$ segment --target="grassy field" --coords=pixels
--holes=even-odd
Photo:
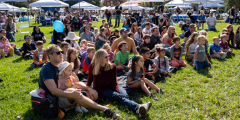
[[[240,100],[239,102],[240,95],[240,83],[239,79],[240,63],[239,64],[240,57],[239,50],[234,49],[235,57],[223,60],[211,59],[212,67],[210,70],[204,69],[200,71],[196,71],[189,65],[185,68],[172,75],[172,78],[168,78],[164,81],[156,84],[167,93],[164,95],[157,95],[160,101],[154,101],[148,97],[143,93],[139,93],[132,95],[130,95],[132,99],[139,103],[144,103],[151,101],[153,105],[145,119],[151,119],[155,120],[160,119],[240,119]],[[24,59],[18,56],[2,59],[0,59],[0,77],[4,80],[0,84],[0,88],[1,92],[0,97],[0,119],[4,120],[7,119],[16,119],[17,116],[21,116],[24,119],[40,119],[44,119],[34,112],[31,105],[29,92],[38,87],[38,80],[40,68],[30,69],[30,64],[33,60]],[[101,112],[95,110],[91,110],[87,113],[76,113],[72,110],[66,115],[65,119],[106,119],[105,115]],[[121,119],[138,119],[138,115],[134,112],[130,111],[124,106],[108,100],[101,104],[104,105],[111,104],[110,108],[112,109],[121,115]],[[227,23],[218,23],[217,26],[218,32],[208,32],[208,38],[209,44],[212,43],[212,38],[217,36],[221,30],[227,26]],[[51,26],[45,27],[40,26],[41,31],[45,33],[48,42],[44,45],[44,49],[50,44],[51,34],[53,29]],[[19,48],[25,42],[20,40],[20,35],[17,33],[17,42],[15,42]],[[95,27],[99,28],[102,22],[97,22]],[[176,27],[176,31],[179,35],[181,32],[179,27]],[[238,25],[234,24],[234,32]],[[32,23],[31,30],[32,31],[33,26],[37,24]],[[17,23],[21,25],[25,23]],[[79,31],[75,31],[77,35]],[[152,89],[151,92],[155,92]]]

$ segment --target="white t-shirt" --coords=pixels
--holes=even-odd
[[[142,32],[143,34],[143,38],[145,35],[144,31],[145,32],[150,33],[151,36],[152,32],[151,34],[151,27],[148,31],[145,27]]]
[[[78,49],[76,48],[79,47],[78,43],[76,41],[73,43],[73,47],[69,44],[68,45],[69,48],[73,48]]]
[[[196,44],[193,43],[189,45],[190,49],[190,53],[194,53],[195,51],[196,46],[197,48],[198,42],[194,43]]]
[[[208,17],[206,21],[209,22],[210,26],[214,26],[215,22],[216,21],[217,21],[216,17]]]
[[[135,33],[134,38],[135,39],[139,41],[139,40],[144,39],[137,33]]]

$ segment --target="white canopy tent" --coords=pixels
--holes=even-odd
[[[99,7],[84,1],[77,3],[70,7],[73,8],[84,8],[86,10],[92,9],[101,10],[101,8],[99,8]]]
[[[99,7],[88,7],[84,8],[84,10],[101,10],[101,8]]]
[[[107,10],[105,9],[111,10],[115,10],[115,8],[113,7],[108,6],[108,7],[105,6],[100,9],[102,10]]]
[[[165,6],[187,6],[188,4],[188,6],[192,4],[190,3],[185,3],[181,0],[174,0],[170,2],[169,1],[166,5],[165,3]]]
[[[33,7],[30,9],[35,10],[41,10],[40,6],[39,8],[37,7]]]
[[[182,2],[186,3],[224,3],[224,1],[222,0],[186,0]]]
[[[129,0],[129,2],[166,2],[170,0],[168,0]]]
[[[9,12],[27,12],[27,10],[18,10],[20,9],[16,10],[10,9]]]
[[[6,3],[1,2],[0,5],[0,10],[19,10],[19,7],[13,6]]]
[[[217,7],[224,7],[226,6],[218,3],[205,3],[201,5],[198,7],[203,7],[201,6],[206,7],[212,7],[210,8]]]
[[[30,7],[69,7],[69,5],[68,4],[63,2],[59,0],[39,0],[39,1],[29,4]]]
[[[140,10],[145,9],[145,8],[135,4],[134,6],[134,4],[130,6],[128,5],[122,5],[122,9],[127,9],[136,10]]]
[[[175,6],[174,9],[176,9],[178,7],[184,9],[190,9],[194,7],[190,6]]]

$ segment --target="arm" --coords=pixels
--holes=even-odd
[[[153,71],[152,72],[148,72],[154,74],[155,73],[159,70],[158,69],[157,65],[153,63],[152,65]]]
[[[182,30],[182,34],[185,34],[185,31],[184,30]],[[186,41],[184,40],[184,41]],[[185,39],[185,38],[184,38]]]
[[[207,55],[205,53],[205,58],[209,65],[211,65],[211,64],[208,59]]]
[[[132,84],[136,82],[131,80],[133,79],[129,76],[127,80],[127,84]]]
[[[99,36],[99,38],[98,36],[99,40],[106,42],[104,41],[107,41],[103,38]]]
[[[169,61],[167,57],[166,58],[166,69],[165,67],[167,73],[168,71],[169,73]],[[181,57],[180,58],[181,60]]]
[[[113,54],[116,49],[116,42],[114,41],[111,47],[112,53],[113,51]]]
[[[169,36],[168,38],[168,35],[164,35],[166,36],[163,36],[164,42],[163,44],[167,44]]]
[[[196,61],[196,58],[198,53],[197,50],[194,54],[193,61],[197,62]],[[196,64],[197,63],[193,63],[193,67],[195,68]]]
[[[117,60],[118,64],[119,65],[125,68],[126,68],[126,66],[122,64],[121,64],[120,60]]]
[[[188,39],[187,37],[184,37],[184,42],[186,43]]]
[[[174,53],[174,46],[171,46],[170,49],[170,55],[172,60],[175,60]]]
[[[188,47],[188,49],[187,49],[187,56],[192,56],[193,54],[190,53],[190,47]],[[194,54],[195,55],[195,54]]]
[[[133,50],[134,55],[138,55],[138,53],[136,47],[134,47],[136,46],[132,47],[132,52]]]
[[[34,51],[33,54],[33,59],[35,64],[38,65],[39,65],[38,58],[37,60],[36,53],[38,52]]]

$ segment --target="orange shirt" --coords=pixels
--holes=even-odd
[[[125,38],[125,42],[127,42],[127,48],[128,46],[127,52],[128,50],[129,54],[133,47],[135,48],[135,44],[133,39],[129,37],[128,36],[126,40]],[[123,39],[119,38],[115,40],[114,41],[111,47],[112,50],[115,50],[114,54],[115,52],[115,54],[119,51],[118,46],[118,45],[122,40]]]

